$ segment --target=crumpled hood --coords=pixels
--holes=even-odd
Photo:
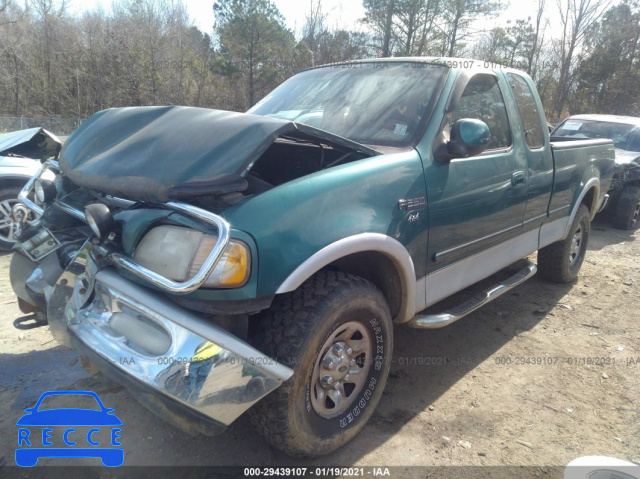
[[[184,189],[218,194],[247,189],[247,184],[242,176],[279,136],[289,136],[301,139],[324,139],[360,151],[376,154],[373,150],[358,144],[315,128],[285,120],[248,114],[198,108],[173,106],[169,107],[131,107],[105,110],[95,114],[83,123],[68,139],[61,152],[59,161],[62,170],[75,184],[111,195],[138,201],[166,202],[184,195]]]
[[[60,140],[52,133],[42,128],[33,128],[9,133],[0,134],[0,156],[18,156],[35,159],[44,160],[56,156],[60,150],[61,146]],[[5,166],[14,166],[7,163]],[[18,161],[16,166],[21,166]]]

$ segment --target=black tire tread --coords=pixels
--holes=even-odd
[[[634,225],[632,224],[632,217],[640,197],[640,187],[636,186],[626,186],[622,192],[620,198],[619,198],[612,216],[612,223],[615,228],[626,230],[631,230],[636,228],[639,226],[638,222]]]
[[[565,256],[567,253],[567,241],[570,241],[572,234],[571,232],[565,240],[561,240],[551,244],[543,248],[538,251],[538,274],[545,279],[552,282],[561,283],[568,283],[574,280],[575,277],[568,275],[564,268]],[[590,216],[590,212],[583,203],[578,210],[570,231],[573,230],[576,222],[580,221],[582,217],[586,215]]]
[[[294,369],[297,361],[304,353],[302,349],[305,335],[317,319],[323,306],[329,301],[329,296],[337,290],[356,293],[366,287],[380,296],[385,304],[384,296],[373,284],[362,278],[336,271],[320,271],[294,292],[276,297],[270,309],[263,313],[257,325],[258,336],[254,340],[252,345],[268,356]],[[251,424],[270,444],[291,456],[304,457],[310,456],[300,444],[301,437],[296,442],[290,439],[287,417],[288,406],[287,402],[292,392],[293,381],[290,379],[255,405],[248,411]]]

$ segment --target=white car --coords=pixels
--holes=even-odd
[[[0,251],[10,250],[13,245],[12,208],[18,202],[17,197],[24,185],[36,172],[40,166],[40,162],[57,155],[61,147],[61,142],[55,135],[41,128],[32,128],[15,132],[0,134]]]

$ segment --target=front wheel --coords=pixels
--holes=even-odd
[[[295,374],[279,388],[261,401],[249,411],[252,424],[273,446],[293,456],[312,457],[330,453],[349,441],[362,429],[373,412],[381,396],[388,376],[393,346],[393,325],[388,306],[382,293],[372,284],[361,278],[338,272],[320,272],[291,294],[276,298],[272,308],[265,313],[255,328],[256,346],[266,354],[293,369]]]
[[[543,248],[538,253],[538,271],[541,276],[550,281],[560,283],[569,283],[576,279],[585,257],[590,233],[590,213],[587,207],[583,203],[578,209],[577,213],[571,225],[568,236],[563,240],[557,242]]]

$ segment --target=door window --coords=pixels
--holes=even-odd
[[[493,76],[485,75],[476,75],[469,82],[453,114],[452,123],[463,118],[479,119],[486,123],[490,130],[490,139],[487,150],[509,148],[512,143],[511,133],[505,103],[497,81]]]

